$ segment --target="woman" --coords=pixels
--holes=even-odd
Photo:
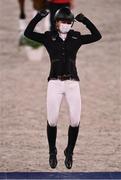
[[[51,168],[55,168],[57,165],[57,150],[56,146],[57,124],[58,118],[61,101],[64,95],[66,99],[69,107],[70,118],[70,122],[68,132],[68,141],[67,146],[64,151],[65,157],[65,165],[69,170],[72,166],[73,162],[73,153],[77,138],[79,130],[80,119],[81,111],[81,98],[79,84],[79,78],[77,73],[76,64],[76,55],[78,50],[82,45],[92,43],[101,39],[101,35],[100,33],[91,21],[82,14],[78,14],[75,19],[83,24],[88,28],[91,33],[89,34],[82,35],[78,32],[71,29],[73,25],[74,21],[74,16],[69,8],[62,8],[56,12],[55,16],[56,28],[56,32],[49,31],[44,33],[37,33],[33,31],[36,25],[40,20],[48,15],[48,11],[44,10],[39,12],[31,21],[25,31],[25,36],[35,41],[43,43],[49,53],[51,65],[50,72],[48,79],[47,100],[47,120],[48,118],[47,127],[47,134],[49,146],[49,161]]]

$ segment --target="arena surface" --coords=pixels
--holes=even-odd
[[[19,34],[18,21],[18,15],[19,13],[17,1],[13,0],[0,1],[0,172],[70,172],[70,170],[67,170],[64,165],[64,156],[63,151],[67,142],[67,133],[69,117],[67,105],[65,101],[63,101],[61,108],[58,125],[58,135],[57,139],[58,157],[58,167],[52,171],[48,164],[48,147],[46,135],[46,125],[47,121],[46,114],[46,97],[47,79],[50,65],[48,55],[45,49],[41,61],[30,61],[27,57],[24,48],[20,48],[18,45]],[[120,93],[121,93],[120,88],[121,79],[120,75],[121,67],[121,12],[121,0],[75,0],[75,7],[73,11],[76,14],[81,12],[91,19],[99,29],[103,37],[100,41],[92,44],[83,46],[79,51],[77,58],[77,65],[80,78],[80,83],[82,99],[82,113],[80,127],[80,131],[74,155],[74,163],[71,172],[117,172],[121,170],[121,144]],[[26,6],[28,21],[30,20],[31,12],[32,9],[30,1],[26,1]],[[74,28],[81,31],[83,34],[87,32],[81,23],[75,23]]]

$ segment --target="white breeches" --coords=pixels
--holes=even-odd
[[[65,96],[67,103],[69,107],[70,123],[70,124],[72,127],[76,127],[79,125],[81,113],[81,99],[79,83],[78,81],[70,80],[60,81],[62,80],[51,80],[48,82],[47,95],[47,116],[48,122],[50,125],[51,126],[56,126],[57,124],[59,113],[61,103],[63,96]]]

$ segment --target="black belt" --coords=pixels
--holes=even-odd
[[[73,78],[65,75],[61,75],[63,76],[58,76],[54,78],[50,78],[50,80],[59,80],[63,81],[68,80],[72,80],[76,81],[77,80]]]

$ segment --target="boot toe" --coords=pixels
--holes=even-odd
[[[50,155],[49,162],[50,166],[52,169],[56,168],[57,164],[57,160],[56,155]]]
[[[72,167],[73,161],[72,154],[67,153],[69,154],[67,154],[65,149],[64,154],[66,158],[65,159],[65,165],[67,169],[71,169]]]
[[[72,167],[72,160],[67,158],[65,160],[65,165],[67,169],[71,169]]]

